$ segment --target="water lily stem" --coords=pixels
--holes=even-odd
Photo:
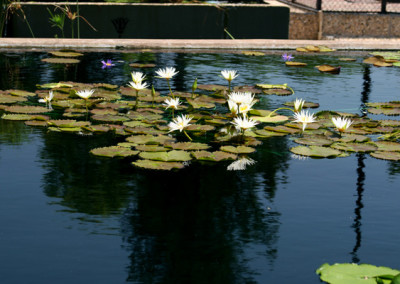
[[[271,117],[271,115],[279,110],[280,110],[284,109],[289,110],[293,112],[296,112],[294,110],[289,108],[284,107],[276,109],[267,115],[267,117]]]
[[[189,140],[192,141],[191,137],[189,136],[185,130],[183,130],[184,133]]]
[[[167,82],[169,89],[171,95],[173,99],[174,97],[174,95],[171,88],[169,80],[167,78]]]

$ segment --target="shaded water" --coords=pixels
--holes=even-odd
[[[292,158],[288,149],[295,144],[288,137],[266,139],[252,156],[258,163],[242,172],[227,171],[225,163],[202,165],[194,163],[179,172],[156,172],[134,168],[128,160],[102,159],[90,155],[89,150],[99,146],[113,145],[118,138],[111,135],[93,136],[78,136],[25,126],[22,122],[0,121],[0,276],[5,283],[321,283],[314,271],[323,263],[345,262],[368,263],[398,268],[400,212],[398,208],[400,163],[374,159],[366,154],[353,154],[348,158],[299,160]],[[285,68],[278,54],[262,57],[247,57],[235,54],[147,53],[87,53],[77,66],[60,67],[41,62],[39,58],[48,57],[43,53],[9,53],[0,55],[0,89],[22,89],[35,91],[35,84],[71,80],[82,82],[102,82],[124,85],[130,80],[130,62],[155,62],[158,67],[175,66],[180,72],[171,87],[176,90],[190,90],[195,77],[200,83],[226,84],[218,75],[222,69],[238,69],[240,76],[233,81],[236,85],[261,83],[288,84],[296,91],[296,97],[320,103],[321,108],[359,113],[364,102],[398,100],[400,68],[376,68],[361,64],[362,54],[347,54],[357,58],[358,62],[342,63],[342,71],[339,75],[321,74],[312,67],[322,63],[338,64],[336,55],[295,56],[297,60],[309,63],[307,68]],[[275,108],[294,97],[268,96],[256,108]],[[145,69],[148,79],[158,91],[167,92],[165,81],[154,77],[154,69]],[[114,68],[102,71],[100,59],[120,60]]]

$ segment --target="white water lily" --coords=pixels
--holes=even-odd
[[[255,127],[258,123],[258,122],[246,116],[242,117],[236,117],[232,123],[235,127],[236,129],[245,131],[248,129]]]
[[[85,89],[87,90],[81,90],[76,92],[77,95],[83,99],[88,100],[93,94],[95,90],[91,89],[92,90]]]
[[[177,70],[173,67],[167,67],[164,69],[160,69],[156,71],[157,75],[161,78],[164,78],[168,80],[172,78],[174,76],[179,73],[179,71],[175,71]]]
[[[255,162],[253,159],[249,158],[247,158],[243,157],[231,163],[227,168],[227,170],[245,170],[247,166],[249,166],[255,164]]]
[[[235,70],[224,70],[220,72],[222,73],[220,74],[224,77],[223,78],[230,82],[238,76],[237,71]]]
[[[249,92],[232,92],[232,93],[228,95],[228,100],[230,100],[235,103],[240,105],[241,104],[253,104],[257,101],[254,98],[254,94],[253,94]]]
[[[167,108],[166,109],[170,108],[174,109],[178,109],[178,107],[181,103],[180,99],[178,98],[168,98],[164,101],[163,106]]]
[[[303,126],[302,130],[304,131],[307,125],[307,124],[312,123],[316,121],[316,119],[314,116],[314,114],[312,114],[307,111],[302,110],[301,112],[297,113],[294,114],[295,122],[299,122],[303,124]]]
[[[146,76],[141,72],[133,72],[131,73],[132,81],[135,83],[140,83],[144,80]]]
[[[47,108],[52,109],[51,102],[54,96],[53,91],[50,90],[48,96],[47,96],[43,98],[38,100],[38,102],[43,103],[44,103],[49,107]]]
[[[303,106],[305,102],[305,100],[301,99],[296,99],[294,102],[294,112],[296,113],[300,112],[303,108]]]
[[[189,124],[189,122],[194,118],[187,115],[182,115],[177,117],[173,120],[173,121],[168,124],[168,126],[170,129],[169,133],[170,132],[178,130],[181,132],[187,127],[192,124]]]
[[[335,126],[338,130],[339,132],[343,132],[348,128],[350,127],[353,122],[350,119],[342,117],[332,117],[332,121]]]
[[[134,82],[130,81],[128,86],[132,88],[137,91],[143,90],[144,89],[148,87],[148,84],[145,82]]]

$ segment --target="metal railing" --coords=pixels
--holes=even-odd
[[[283,2],[290,4],[295,4],[301,7],[316,10],[328,11],[337,12],[352,12],[387,13],[400,13],[400,0],[283,0]]]

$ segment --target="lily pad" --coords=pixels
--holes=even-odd
[[[281,125],[277,126],[265,126],[264,129],[266,130],[278,132],[288,134],[292,134],[299,133],[302,131],[299,129],[297,129]]]
[[[125,147],[115,146],[111,146],[109,147],[95,148],[90,151],[93,155],[105,157],[125,157],[138,155],[139,151],[134,151],[130,149]]]
[[[288,135],[285,133],[281,133],[273,131],[269,131],[262,129],[257,129],[259,130],[255,130],[255,135],[256,133],[257,137],[264,138],[272,137],[283,136]]]
[[[34,93],[22,90],[7,90],[6,92],[14,96],[29,97],[33,97],[37,95]]]
[[[339,58],[339,61],[349,62],[353,62],[357,60],[356,58]]]
[[[34,116],[33,115],[23,114],[3,114],[1,118],[5,120],[20,121],[24,121],[33,119]]]
[[[400,152],[382,151],[377,151],[370,153],[371,156],[378,159],[389,160],[395,161],[399,161],[400,159]]]
[[[27,101],[27,98],[20,96],[16,96],[4,94],[0,94],[0,104],[13,104],[15,103]]]
[[[193,150],[205,150],[209,148],[210,148],[210,146],[206,144],[202,143],[188,142],[181,142],[177,143],[166,143],[165,145],[166,147],[170,147],[175,150],[184,150],[188,151]]]
[[[320,158],[332,158],[340,156],[344,156],[342,152],[331,148],[319,146],[308,146],[310,147],[304,146],[297,146],[290,149],[291,152],[298,155],[313,157]]]
[[[49,126],[54,126],[62,128],[70,128],[86,126],[90,125],[91,123],[87,121],[66,120],[65,120],[50,120],[47,122]]]
[[[216,162],[228,160],[235,160],[237,159],[237,155],[230,153],[229,153],[222,151],[209,152],[207,151],[194,151],[196,152],[192,152],[192,155],[195,159],[203,161],[212,161]]]
[[[152,68],[156,66],[156,64],[150,63],[132,63],[128,65],[134,68]]]
[[[252,116],[251,118],[254,120],[265,123],[281,123],[286,121],[289,120],[289,117],[281,115],[277,115],[273,116]]]
[[[135,166],[141,168],[157,170],[165,170],[180,169],[184,168],[184,164],[183,163],[175,162],[166,162],[150,160],[138,160],[134,162],[131,163]]]
[[[378,151],[385,151],[396,152],[400,151],[400,143],[387,141],[378,141],[373,143],[378,147]]]
[[[291,67],[302,67],[307,66],[307,64],[302,62],[290,61],[286,61],[285,64],[286,66]]]
[[[134,136],[130,136],[126,138],[127,141],[132,143],[139,144],[162,144],[167,143],[165,142],[171,143],[175,142],[175,139],[168,136],[162,135],[156,135],[158,136],[150,135],[136,135]]]
[[[68,84],[60,82],[56,83],[48,83],[40,85],[39,84],[35,85],[39,88],[44,89],[65,88],[72,88],[73,86],[72,84]]]
[[[192,99],[188,98],[187,101],[194,109],[205,108],[215,108],[215,104],[210,102],[207,102],[203,100],[196,99]]]
[[[316,273],[320,275],[321,280],[333,284],[377,284],[376,277],[379,276],[390,275],[394,276],[400,273],[400,271],[396,270],[386,267],[379,267],[368,264],[361,264],[347,263],[328,265],[330,264],[325,263],[317,269]]]
[[[231,153],[236,154],[247,154],[252,153],[256,151],[254,148],[245,146],[236,146],[238,147],[232,146],[221,146],[220,149],[222,151]]]
[[[211,125],[203,125],[195,124],[191,124],[185,129],[188,131],[197,131],[202,132],[211,131],[215,130],[215,127]]]
[[[182,162],[191,160],[192,158],[189,152],[176,150],[171,150],[173,151],[165,152],[142,152],[138,155],[143,159],[152,160],[168,162]]]
[[[140,145],[136,145],[135,147],[137,151],[138,150],[144,152],[165,152],[170,151],[170,149],[163,146],[155,145],[149,145],[144,144]]]
[[[293,141],[299,144],[305,145],[324,146],[328,146],[332,144],[334,142],[324,136],[320,135],[313,135],[311,136],[306,136],[299,138],[297,138]]]
[[[12,105],[14,106],[10,106],[4,109],[6,112],[15,113],[30,114],[45,113],[50,111],[52,111],[45,107],[35,106],[24,106]]]
[[[318,108],[320,105],[318,103],[308,102],[304,102],[303,107],[304,108]],[[286,106],[294,107],[294,101],[290,102],[287,102],[283,104]]]
[[[97,114],[95,116],[94,114],[91,118],[96,121],[106,122],[121,123],[125,122],[131,120],[125,116],[121,115],[113,115],[107,114],[103,115]]]
[[[59,57],[79,57],[84,55],[81,53],[70,51],[53,51],[48,53],[52,54],[51,55]]]
[[[265,54],[266,53],[255,51],[242,51],[242,55],[243,54],[247,56],[264,56]]]
[[[341,67],[339,66],[334,66],[326,64],[322,64],[324,65],[319,65],[315,67],[321,72],[324,72],[334,74],[338,74],[340,73]]]
[[[331,147],[338,150],[350,152],[364,152],[362,153],[368,152],[372,152],[377,150],[378,148],[372,144],[364,143],[342,143],[338,142],[340,143],[335,143],[330,146]]]
[[[80,60],[72,58],[61,58],[55,57],[53,58],[47,58],[41,59],[41,61],[49,63],[58,64],[76,64],[80,62]]]

